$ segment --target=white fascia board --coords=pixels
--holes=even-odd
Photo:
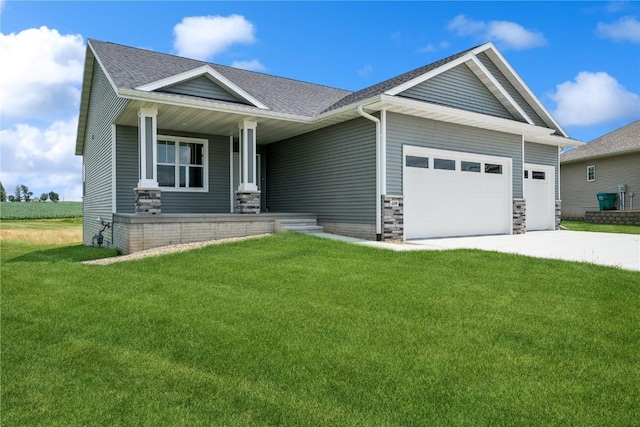
[[[499,69],[504,67],[509,73],[505,75],[509,81],[515,80],[522,90],[525,92],[523,97],[532,104],[537,113],[541,113],[542,119],[549,122],[554,126],[566,137],[569,137],[567,133],[533,93],[523,80],[511,66],[497,49],[491,44],[488,49],[482,49],[485,50],[489,50],[490,60],[492,53],[501,63],[497,64]]]
[[[101,68],[108,80],[111,86],[115,93],[118,93],[118,89],[115,83],[109,73],[108,73],[106,68],[95,51],[91,45],[90,40],[87,44],[88,46],[91,50],[95,60],[99,64]]]
[[[411,109],[421,113],[413,115],[432,119],[503,132],[524,135],[527,141],[536,142],[560,146],[580,144],[577,140],[551,135],[556,130],[548,128],[483,114],[415,100],[392,96],[382,95],[380,104],[377,108],[385,108],[394,113],[393,107]],[[375,108],[370,104],[368,108]],[[411,115],[411,111],[404,113]]]
[[[469,59],[472,65],[471,70],[474,71],[472,67],[475,66],[484,78],[479,76],[481,81],[510,112],[515,112],[528,122],[530,124],[534,124],[533,120],[525,112],[510,95],[506,90],[489,71],[474,55]],[[504,105],[504,101],[508,104]]]
[[[205,65],[173,76],[171,76],[160,80],[136,87],[135,89],[148,92],[169,86],[201,76],[206,76],[222,86],[234,94],[258,108],[268,110],[269,108],[218,72],[209,65]]]
[[[274,112],[268,109],[264,110],[252,106],[225,104],[211,100],[184,97],[182,96],[159,92],[150,92],[133,89],[121,89],[118,93],[119,96],[132,100],[148,102],[201,109],[259,117],[272,118],[304,123],[309,123],[313,120],[308,117],[291,114]]]
[[[471,52],[465,55],[450,62],[425,73],[417,77],[391,89],[383,93],[386,95],[396,95],[417,85],[436,76],[461,64],[467,61],[471,55]]]

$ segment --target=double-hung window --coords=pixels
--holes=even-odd
[[[587,166],[587,180],[588,182],[592,182],[596,180],[596,176],[595,165],[589,165],[591,166]]]
[[[208,166],[206,161],[208,157],[207,140],[191,138],[162,136],[159,135],[157,139],[157,177],[159,186],[164,190],[175,191],[208,191]]]

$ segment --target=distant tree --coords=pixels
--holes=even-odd
[[[53,202],[57,202],[59,201],[59,197],[58,193],[52,191],[48,193],[49,199]]]
[[[15,201],[15,197],[14,195],[11,195],[7,196],[7,201],[9,202],[13,202]]]
[[[5,189],[1,182],[0,183],[0,202],[4,202],[7,201],[7,198]]]
[[[46,193],[42,193],[40,197],[40,201],[45,202],[46,202],[48,198],[48,194]]]
[[[14,196],[14,202],[21,202],[22,200],[22,195],[21,186],[19,185],[17,185],[15,189]]]
[[[31,200],[31,196],[33,196],[33,192],[29,190],[29,188],[25,185],[20,185],[21,193],[22,191],[23,200],[26,202],[30,202]]]

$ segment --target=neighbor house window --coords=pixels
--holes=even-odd
[[[207,191],[207,183],[208,169],[206,160],[207,158],[207,140],[189,138],[158,136],[157,149],[157,178],[159,186],[164,189],[171,189],[189,191]]]
[[[590,166],[587,166],[587,180],[588,182],[592,182],[596,180],[595,164]]]

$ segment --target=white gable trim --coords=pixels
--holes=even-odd
[[[430,79],[463,63],[466,62],[471,54],[469,53],[448,63],[427,72],[419,76],[385,92],[384,95],[390,95],[394,96]]]
[[[530,124],[534,124],[533,120],[525,112],[510,95],[506,90],[480,61],[474,56],[466,63],[472,71],[489,90],[503,105],[509,112],[515,116],[520,116]]]
[[[517,83],[525,93],[524,99],[531,103],[536,111],[547,124],[559,130],[564,137],[569,137],[565,130],[562,127],[553,117],[516,72],[492,43],[487,43],[486,45],[480,46],[484,49],[478,50],[478,53],[487,50],[487,55],[491,58],[492,54],[500,62],[495,65],[502,71],[508,71],[505,75],[508,80],[515,79]]]
[[[205,65],[200,67],[137,87],[134,89],[142,91],[149,92],[153,91],[198,77],[205,76],[211,79],[228,91],[258,108],[265,109],[269,108],[218,72],[209,65]]]

